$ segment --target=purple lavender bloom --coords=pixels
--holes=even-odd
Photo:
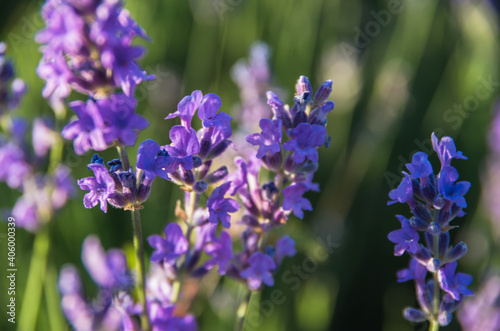
[[[284,197],[283,206],[282,206],[284,210],[292,210],[295,215],[299,218],[302,219],[304,215],[302,210],[312,210],[312,206],[309,200],[301,196],[309,190],[308,185],[301,183],[297,184],[294,184],[287,187],[282,191]]]
[[[105,252],[97,236],[89,235],[85,240],[82,247],[82,261],[88,272],[97,285],[103,288],[112,290],[125,289],[129,288],[132,284],[132,278],[128,270],[125,254],[120,249],[112,249],[107,252]]]
[[[470,182],[464,181],[459,182],[454,184],[459,176],[457,171],[454,167],[450,166],[444,166],[441,171],[438,181],[438,185],[439,191],[443,194],[444,198],[455,203],[459,207],[466,208],[467,204],[463,195],[467,193],[471,185]]]
[[[276,246],[275,256],[275,260],[277,265],[281,264],[281,263],[285,256],[293,257],[297,252],[295,248],[295,241],[292,239],[287,235],[285,235],[277,241]]]
[[[400,203],[405,203],[407,202],[412,203],[414,200],[413,196],[412,183],[411,177],[405,172],[403,171],[404,177],[399,185],[397,189],[390,190],[389,197],[393,200],[386,203],[389,205],[399,202]]]
[[[228,179],[231,183],[231,187],[228,193],[233,196],[241,189],[247,184],[247,164],[245,160],[241,157],[236,157],[234,161],[237,168],[237,170],[230,174]]]
[[[32,138],[33,148],[36,156],[40,157],[44,157],[47,153],[51,147],[51,146],[55,144],[58,138],[52,126],[45,120],[40,118],[34,119]]]
[[[188,248],[188,242],[179,225],[175,223],[170,223],[164,228],[165,239],[159,235],[153,235],[147,238],[151,247],[155,249],[150,259],[154,262],[159,262],[163,261],[168,264],[173,265],[179,256],[187,252]]]
[[[85,208],[92,208],[100,202],[100,207],[102,211],[107,212],[107,199],[113,196],[115,189],[115,182],[111,176],[110,176],[106,167],[98,163],[93,163],[88,165],[89,168],[93,170],[95,177],[88,177],[78,180],[78,184],[82,190],[89,190],[90,192],[85,194],[84,199],[84,204]]]
[[[22,227],[29,231],[33,232],[37,230],[40,224],[39,223],[38,212],[36,204],[33,200],[29,199],[25,196],[21,196],[16,202],[12,210],[12,217],[14,217],[16,221],[16,226]]]
[[[74,9],[69,5],[63,2],[61,2],[57,9],[52,11],[46,27],[35,35],[36,42],[43,44],[50,44],[50,46],[46,46],[44,51],[50,56],[59,52],[62,51],[75,54],[80,52],[80,51],[86,42],[84,34],[84,29],[85,23],[82,17],[76,13]]]
[[[410,280],[414,280],[418,283],[424,284],[426,275],[428,271],[426,266],[422,265],[416,258],[412,258],[410,262],[409,268],[398,271],[397,275],[398,279],[398,282],[405,282]]]
[[[467,159],[461,151],[457,151],[453,140],[451,137],[443,137],[438,143],[438,139],[433,132],[432,137],[433,148],[437,153],[441,162],[442,167],[449,166],[453,158],[462,159]]]
[[[308,159],[314,163],[318,163],[318,153],[316,147],[320,146],[324,143],[326,135],[326,128],[317,124],[300,123],[293,131],[293,139],[283,144],[284,148],[289,151],[294,151],[293,158],[294,162],[301,163]]]
[[[388,238],[390,241],[396,244],[394,251],[394,256],[400,256],[406,251],[412,254],[414,254],[418,251],[419,247],[419,235],[417,231],[411,226],[409,220],[403,216],[399,215],[396,215],[401,224],[402,228],[398,230],[395,230],[389,233]]]
[[[455,300],[460,300],[462,296],[472,296],[475,294],[467,288],[472,282],[472,276],[467,274],[461,273],[455,273],[457,265],[456,261],[449,263],[442,268],[438,270],[438,278],[439,284],[442,290],[446,292]]]
[[[219,238],[216,238],[213,242],[206,245],[204,249],[206,253],[212,257],[211,259],[206,262],[204,266],[208,269],[210,269],[217,265],[219,266],[218,271],[220,275],[225,275],[227,270],[229,266],[229,263],[233,256],[232,249],[232,241],[230,235],[225,231],[221,231]]]
[[[75,151],[79,156],[91,149],[98,151],[105,150],[108,146],[104,138],[105,123],[101,113],[96,103],[89,99],[86,104],[81,101],[75,101],[70,103],[70,106],[77,115],[78,119],[67,124],[62,131],[61,134],[64,138],[74,140],[73,142]]]
[[[0,180],[5,181],[10,188],[17,188],[21,186],[25,178],[29,175],[31,171],[31,167],[25,160],[25,154],[21,148],[12,143],[8,143],[0,147]]]
[[[193,155],[197,154],[200,150],[200,146],[198,140],[195,130],[191,128],[190,130],[181,125],[176,125],[171,128],[169,135],[172,142],[171,145],[164,146],[170,156],[174,158],[173,163],[176,169],[180,164],[184,169],[189,170],[193,168]]]
[[[61,100],[69,96],[71,89],[71,84],[75,79],[73,74],[67,64],[63,54],[58,53],[49,58],[51,59],[42,58],[37,68],[37,73],[46,83],[42,91],[42,96],[45,98],[50,98],[51,102],[57,105],[61,103]]]
[[[178,104],[176,111],[168,115],[165,119],[171,119],[177,117],[181,117],[181,124],[189,130],[191,127],[191,122],[195,112],[199,107],[202,100],[203,96],[202,92],[198,90],[194,90],[189,96],[185,96]]]
[[[458,312],[458,320],[459,320],[463,330],[467,331],[486,330],[500,330],[500,308],[499,304],[500,292],[500,278],[496,275],[489,277],[482,287],[478,295],[473,299],[466,300],[461,308]]]
[[[145,52],[144,48],[136,46],[130,46],[127,41],[120,45],[116,45],[111,48],[104,49],[101,56],[101,62],[104,68],[112,71],[113,75],[113,80],[116,85],[121,87],[125,95],[129,96],[129,97],[134,95],[135,87],[143,81],[156,79],[154,75],[149,75],[138,66],[135,59],[142,57]]]
[[[150,265],[148,278],[146,284],[147,294],[147,298],[150,300],[158,301],[163,304],[170,304],[172,300],[172,286],[168,280],[169,278],[169,274],[162,265],[155,263],[151,263]]]
[[[247,136],[246,141],[255,146],[259,146],[257,154],[257,158],[261,158],[269,153],[272,154],[280,152],[280,145],[282,137],[282,131],[281,129],[282,123],[280,119],[274,121],[269,119],[260,119],[259,125],[262,130],[261,133],[255,133]]]
[[[422,152],[418,152],[413,155],[412,159],[412,163],[405,164],[410,172],[413,178],[427,177],[433,173],[432,166],[428,160],[428,155]]]
[[[209,221],[214,224],[218,224],[218,220],[220,220],[222,225],[226,228],[228,228],[231,226],[229,213],[235,212],[239,210],[240,206],[236,200],[224,197],[230,188],[231,182],[227,182],[214,189],[211,195],[207,201],[207,207],[209,211]]]
[[[168,306],[163,306],[156,302],[151,302],[148,309],[152,328],[152,331],[197,331],[198,327],[197,326],[196,321],[192,315],[187,315],[183,317],[174,316],[173,314],[176,307],[172,305]]]
[[[252,290],[257,290],[261,286],[262,282],[268,286],[274,286],[274,280],[271,271],[276,270],[276,265],[274,261],[270,257],[266,255],[261,252],[256,252],[250,257],[248,261],[249,267],[244,270],[240,273],[241,277],[247,279],[248,285]]]
[[[114,94],[109,97],[97,100],[96,103],[100,111],[105,122],[106,128],[104,131],[104,137],[107,144],[111,145],[116,141],[127,146],[131,146],[135,144],[138,135],[138,131],[142,130],[149,126],[149,122],[143,117],[135,113],[136,100],[123,94]]]
[[[204,127],[215,127],[221,132],[224,139],[228,138],[232,135],[232,131],[230,122],[232,118],[231,116],[223,112],[217,113],[221,106],[221,101],[220,97],[213,93],[209,93],[204,96],[202,100],[198,111],[198,115],[201,120]]]
[[[169,180],[168,173],[170,168],[169,167],[173,159],[166,154],[155,141],[149,139],[146,140],[139,146],[137,156],[137,161],[136,168],[144,170],[146,179],[151,180],[158,176],[165,179]]]

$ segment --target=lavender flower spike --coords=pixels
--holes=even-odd
[[[462,304],[464,297],[473,295],[472,291],[466,287],[472,283],[472,276],[461,273],[455,273],[457,262],[467,251],[467,246],[462,242],[454,246],[450,246],[450,235],[449,230],[455,227],[448,224],[456,218],[464,216],[463,208],[468,207],[464,196],[470,188],[470,182],[461,182],[455,183],[459,176],[457,170],[449,164],[453,158],[464,159],[462,152],[457,152],[452,137],[443,137],[439,143],[434,133],[432,135],[433,146],[438,155],[441,165],[440,172],[435,175],[426,153],[418,152],[413,155],[412,162],[406,165],[411,174],[403,172],[404,176],[398,188],[390,191],[389,196],[392,200],[387,203],[392,204],[396,202],[407,203],[414,216],[409,220],[401,215],[397,216],[401,224],[401,229],[393,231],[388,235],[388,239],[396,244],[393,255],[400,256],[405,252],[412,257],[410,268],[398,273],[399,281],[415,280],[416,292],[420,309],[406,308],[404,312],[404,317],[413,322],[420,322],[426,319],[430,322],[432,329],[447,325],[451,322],[453,313]],[[423,232],[424,243],[419,244],[420,238],[419,232]],[[427,279],[428,272],[432,275],[432,279]]]

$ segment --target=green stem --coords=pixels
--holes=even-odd
[[[438,324],[437,320],[432,320],[430,324],[429,331],[438,331],[439,329],[439,322]]]
[[[139,300],[143,308],[143,311],[141,317],[141,326],[142,330],[146,331],[150,330],[150,326],[147,308],[146,296],[145,287],[145,264],[143,244],[139,210],[133,208],[132,213],[133,235],[133,240],[136,256],[136,267],[138,283],[138,292]]]
[[[130,165],[127,153],[126,152],[125,146],[119,144],[116,146],[122,165],[122,167],[124,171],[128,171],[130,167]]]
[[[237,314],[237,319],[236,324],[235,331],[242,331],[243,329],[245,319],[248,308],[249,303],[253,292],[251,291],[245,286],[245,288],[244,288],[246,292],[242,298],[238,307]]]
[[[47,305],[47,309],[49,320],[50,330],[54,331],[65,330],[65,326],[66,324],[61,312],[60,305],[60,299],[59,294],[55,285],[57,284],[57,271],[53,265],[49,265],[47,269],[45,284],[44,289],[45,298]]]
[[[35,236],[28,276],[27,284],[25,288],[19,320],[18,330],[29,331],[35,330],[37,320],[39,311],[43,285],[45,280],[46,269],[47,265],[48,253],[50,245],[48,227],[44,225]]]

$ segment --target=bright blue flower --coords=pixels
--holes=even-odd
[[[259,146],[257,154],[257,158],[261,158],[269,153],[270,154],[278,153],[280,150],[280,145],[282,137],[282,131],[281,129],[282,123],[280,119],[274,121],[269,119],[261,119],[259,123],[260,128],[262,129],[261,133],[256,133],[246,136],[246,141],[255,146]]]
[[[170,170],[174,170],[176,169],[171,169],[170,165],[172,162],[172,158],[164,153],[163,154],[159,145],[154,141],[150,139],[146,140],[139,146],[137,156],[137,161],[136,168],[144,170],[146,179],[150,180],[155,178],[157,176],[169,180],[168,173]]]
[[[396,218],[397,217],[401,224],[402,228],[398,230],[395,230],[389,233],[388,238],[391,242],[395,243],[394,254],[396,256],[400,256],[406,251],[412,254],[414,254],[418,251],[419,247],[419,235],[417,231],[411,226],[409,220],[403,216],[397,214]]]
[[[462,152],[456,150],[456,147],[452,138],[450,137],[443,137],[438,143],[438,139],[433,132],[432,137],[433,148],[437,153],[441,162],[442,167],[449,166],[453,158],[462,159],[467,159]]]
[[[454,167],[450,166],[444,166],[441,171],[439,176],[438,183],[439,192],[444,196],[444,198],[453,202],[459,207],[463,208],[467,207],[467,203],[463,195],[467,193],[471,185],[470,182],[464,181],[459,182],[454,184],[459,176],[457,171]]]
[[[413,178],[427,177],[433,173],[432,166],[428,160],[428,155],[422,152],[418,152],[413,155],[412,159],[412,163],[405,164]]]
[[[408,202],[412,203],[414,200],[413,195],[412,184],[412,180],[410,176],[405,172],[403,172],[404,176],[401,182],[397,188],[390,191],[389,196],[392,200],[387,203],[389,205],[399,202],[400,203],[404,203]]]
[[[442,268],[438,270],[438,278],[439,284],[442,290],[446,292],[455,300],[460,300],[464,296],[472,296],[475,294],[467,288],[472,282],[473,279],[471,275],[466,274],[462,273],[455,273],[457,265],[456,261],[453,262],[449,263]]]

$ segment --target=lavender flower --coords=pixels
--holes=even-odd
[[[233,244],[230,236],[226,231],[222,231],[217,239],[210,243],[205,246],[205,252],[213,258],[205,262],[205,266],[208,270],[212,268],[216,265],[218,265],[218,271],[220,275],[225,275],[227,268],[228,270],[230,260],[233,258],[232,249]]]
[[[284,200],[283,201],[283,210],[293,210],[294,214],[298,217],[302,219],[304,215],[302,210],[312,210],[312,206],[308,199],[302,197],[303,194],[309,190],[308,186],[302,183],[297,184],[286,187],[283,191]]]
[[[84,199],[84,204],[85,208],[92,208],[99,203],[102,211],[107,212],[107,199],[113,195],[115,191],[115,182],[112,177],[108,173],[106,167],[98,163],[92,163],[87,166],[94,172],[95,177],[88,177],[78,180],[78,184],[82,190],[89,190],[90,192],[85,194]]]
[[[389,196],[392,200],[387,204],[399,202],[408,204],[414,216],[409,220],[402,216],[397,216],[403,228],[391,232],[387,238],[396,244],[393,255],[400,256],[406,251],[412,258],[410,268],[398,273],[399,281],[415,280],[417,298],[421,309],[405,308],[404,317],[411,321],[417,322],[427,320],[433,325],[439,325],[443,326],[449,324],[452,318],[452,314],[460,305],[465,297],[474,293],[465,287],[472,283],[472,276],[461,273],[455,273],[457,262],[467,251],[466,244],[462,242],[450,247],[450,237],[449,230],[453,228],[450,223],[454,218],[464,216],[463,208],[467,206],[464,196],[470,188],[470,182],[461,182],[455,183],[458,178],[458,171],[450,165],[451,158],[466,159],[461,152],[457,152],[453,140],[449,137],[443,137],[439,143],[437,137],[432,135],[433,146],[441,162],[441,172],[435,176],[427,155],[421,152],[414,154],[412,162],[406,165],[411,174],[404,173],[404,177],[398,188],[391,191]],[[424,232],[425,245],[419,242],[420,238],[419,232]],[[436,292],[433,284],[438,284],[444,295]],[[426,281],[427,271],[433,275],[433,279]],[[439,307],[433,303],[440,300]]]
[[[137,159],[137,163],[136,167],[143,170],[145,173],[146,179],[151,180],[158,176],[168,180],[169,179],[168,174],[168,169],[171,169],[170,164],[172,163],[172,159],[165,150],[161,149],[159,145],[154,141],[149,139],[140,144],[138,150]]]
[[[278,119],[275,121],[266,118],[260,120],[259,125],[262,130],[261,134],[255,133],[247,136],[247,140],[250,144],[259,146],[259,149],[257,153],[257,157],[261,158],[269,153],[271,154],[278,153],[281,149],[280,145],[282,137],[282,132],[281,127],[282,125],[281,120]]]
[[[227,182],[216,188],[214,190],[209,198],[207,202],[207,206],[210,214],[209,221],[213,224],[217,224],[219,219],[224,228],[228,228],[231,226],[230,221],[230,215],[227,213],[232,213],[239,210],[240,206],[234,199],[226,198],[224,197],[230,188],[230,182]]]
[[[168,264],[173,264],[178,257],[186,252],[188,248],[188,243],[179,225],[174,223],[169,223],[166,227],[164,231],[166,237],[164,240],[161,236],[157,235],[150,236],[148,239],[149,244],[156,250],[151,257],[151,261],[156,262],[163,261]]]
[[[257,290],[261,286],[262,282],[268,286],[274,286],[274,280],[271,271],[275,269],[276,265],[274,261],[268,256],[261,252],[257,252],[251,256],[248,262],[250,266],[246,269],[241,272],[241,277],[242,277],[248,280],[248,286],[253,290]]]
[[[307,123],[300,123],[293,131],[293,135],[294,139],[290,140],[283,144],[283,148],[294,152],[293,157],[294,162],[301,163],[308,159],[314,163],[318,162],[318,154],[316,147],[323,145],[326,137],[326,130],[323,126],[316,124],[311,125]]]

